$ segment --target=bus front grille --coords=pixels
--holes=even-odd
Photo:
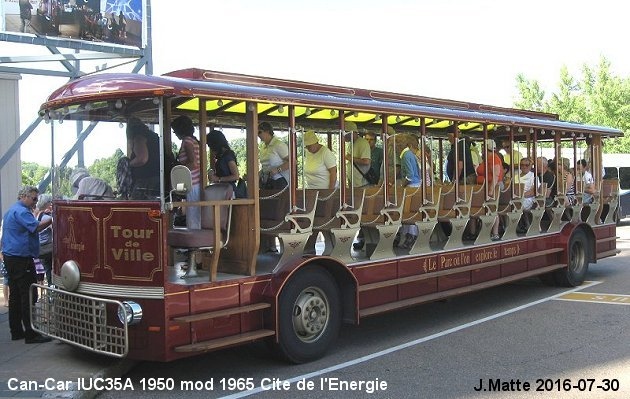
[[[108,308],[113,314],[122,304],[118,301],[92,297],[42,285],[32,285],[40,289],[41,294],[39,301],[31,306],[31,319],[34,329],[40,333],[70,344],[98,353],[116,357],[125,357],[128,351],[128,341],[127,324],[119,322],[116,313],[108,317]]]

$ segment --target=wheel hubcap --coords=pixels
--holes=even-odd
[[[580,242],[575,242],[571,248],[570,257],[571,255],[570,264],[570,269],[576,273],[580,273],[584,267],[585,261],[585,253],[584,248]]]
[[[317,340],[325,330],[329,320],[329,305],[328,300],[324,292],[315,287],[309,287],[302,291],[296,300],[293,311],[293,324],[294,330],[298,338],[304,342],[312,342]]]

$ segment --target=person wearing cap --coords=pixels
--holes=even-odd
[[[191,171],[192,187],[186,194],[186,200],[190,202],[199,202],[201,189],[200,156],[200,147],[199,142],[194,136],[194,126],[192,121],[188,116],[182,115],[172,121],[171,128],[179,140],[181,140],[181,145],[177,157],[177,161],[182,165],[186,166]],[[186,227],[190,229],[201,229],[201,210],[199,206],[186,207]]]
[[[304,168],[305,184],[307,189],[335,189],[337,181],[337,163],[336,158],[332,151],[327,147],[319,143],[319,140],[314,131],[306,131],[303,139],[304,145],[307,150],[305,154]]]
[[[260,122],[258,129],[258,136],[261,141],[259,152],[259,157],[261,166],[260,175],[261,188],[277,189],[281,189],[287,186],[290,178],[289,173],[289,153],[287,144],[283,142],[275,136],[273,128],[269,122]]]
[[[2,250],[2,255],[9,278],[10,297],[9,302],[9,325],[12,341],[24,339],[26,344],[31,344],[49,342],[50,338],[42,336],[33,330],[31,325],[30,308],[30,302],[31,284],[36,283],[36,273],[34,261],[39,255],[40,245],[38,233],[45,229],[52,224],[52,219],[38,221],[32,211],[39,199],[39,190],[33,186],[25,186],[18,192],[18,200],[5,214],[3,218],[2,235],[0,246]]]
[[[145,199],[154,198],[160,194],[160,162],[159,137],[137,118],[133,117],[128,119],[126,131],[127,139],[127,154],[133,182],[133,187],[131,193],[131,199]]]
[[[371,149],[369,143],[364,138],[359,136],[356,124],[348,120],[345,124],[345,140],[353,142],[347,146],[347,151],[351,150],[353,152],[346,152],[346,162],[347,160],[346,172],[348,179],[349,185],[354,185],[354,187],[362,187],[367,185],[370,183],[365,179],[364,175],[370,169],[371,163]]]
[[[71,191],[73,195],[73,199],[84,200],[88,200],[111,199],[115,198],[113,191],[110,185],[102,179],[90,176],[89,172],[84,168],[79,167],[74,169],[70,177]]]

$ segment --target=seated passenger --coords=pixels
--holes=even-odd
[[[483,184],[486,176],[486,170],[488,177],[488,193],[495,193],[495,187],[498,183],[500,189],[503,189],[503,174],[504,172],[501,159],[495,150],[496,146],[495,141],[491,139],[487,139],[485,143],[485,154],[483,158],[484,160],[477,169],[477,184]],[[492,228],[492,234],[491,239],[494,241],[500,240],[499,232],[499,218],[497,218]]]
[[[73,199],[84,200],[90,200],[111,199],[115,198],[113,191],[110,185],[100,178],[91,177],[88,171],[83,168],[76,168],[73,172],[70,178],[71,188],[73,195]]]
[[[564,194],[566,198],[567,202],[565,205],[573,205],[575,201],[575,187],[574,182],[575,178],[569,169],[570,161],[566,158],[560,158],[559,162],[555,159],[549,161],[548,167],[558,178],[558,184],[554,184],[551,194],[554,198],[559,195]],[[560,191],[564,189],[564,192]]]
[[[594,179],[591,173],[587,169],[587,161],[584,159],[580,159],[577,164],[577,171],[576,176],[577,180],[583,182],[583,204],[589,204],[593,202],[593,195],[596,194]]]
[[[215,160],[214,165],[214,169],[210,170],[209,176],[209,180],[214,183],[230,183],[233,187],[233,193],[236,193],[237,183],[240,177],[237,162],[236,155],[230,146],[227,140],[222,132],[218,130],[213,130],[206,135],[207,145],[210,149],[211,153],[211,159]]]
[[[520,170],[519,183],[523,183],[523,197],[522,204],[524,210],[530,210],[533,206],[535,194],[535,187],[534,182],[535,180],[533,171],[531,169],[531,162],[529,158],[522,158],[519,164]]]
[[[547,188],[545,202],[545,206],[549,207],[553,204],[553,200],[552,191],[554,190],[555,182],[555,177],[554,173],[549,170],[548,165],[548,160],[544,157],[538,157],[537,160],[537,179],[543,183],[547,184]]]
[[[567,199],[568,205],[575,205],[576,201],[575,192],[575,177],[571,170],[570,166],[570,162],[568,158],[562,157],[559,165],[561,172],[561,176],[563,177],[565,186],[565,194]]]

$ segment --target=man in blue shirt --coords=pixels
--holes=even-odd
[[[29,295],[31,284],[36,283],[36,273],[33,258],[39,257],[39,232],[51,225],[52,219],[38,221],[34,216],[32,211],[38,201],[38,188],[31,186],[25,186],[19,191],[18,200],[4,215],[1,245],[4,262],[9,278],[10,297],[9,302],[9,323],[12,340],[18,340],[25,339],[26,344],[50,342],[50,338],[42,336],[34,331],[31,326]]]

